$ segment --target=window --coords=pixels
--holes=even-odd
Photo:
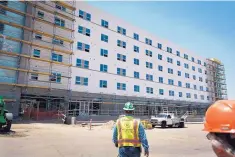
[[[80,10],[79,11],[79,17],[89,21],[91,21],[91,14],[88,13],[84,11]]]
[[[182,92],[179,92],[179,97],[182,97],[183,96]]]
[[[207,86],[206,89],[207,93],[209,90],[209,88]]]
[[[134,78],[139,78],[139,72],[134,71]]]
[[[106,28],[110,27],[109,26],[109,25],[108,21],[106,21],[102,19],[101,21],[101,25]]]
[[[159,77],[159,83],[163,83],[163,77]]]
[[[180,52],[178,51],[176,51],[177,56],[181,57],[180,56]]]
[[[180,66],[181,65],[180,61],[177,61],[177,65]]]
[[[126,56],[121,54],[117,54],[117,60],[121,61],[126,62]]]
[[[188,73],[185,73],[185,78],[190,78]]]
[[[34,57],[40,58],[40,50],[36,49],[34,49],[33,56]]]
[[[65,21],[57,17],[55,17],[54,21],[55,19],[55,25],[63,27],[65,27]]]
[[[196,76],[194,75],[193,74],[193,79],[196,80]]]
[[[146,92],[150,94],[153,94],[153,88],[150,87],[146,87]]]
[[[56,8],[63,11],[66,11],[66,8],[57,4],[56,3]]]
[[[158,64],[158,69],[159,71],[163,71],[163,66],[159,65]]]
[[[104,34],[101,34],[101,41],[107,42],[108,44],[108,36]]]
[[[100,80],[100,88],[107,88],[107,81],[105,80]]]
[[[139,59],[134,58],[134,63],[135,65],[139,65]]]
[[[36,73],[31,73],[31,80],[38,80],[38,74]]]
[[[201,60],[198,60],[198,64],[202,65],[201,64]]]
[[[188,59],[188,55],[184,54],[184,59]]]
[[[147,74],[146,75],[146,80],[153,81],[153,75]]]
[[[207,74],[207,71],[205,69],[205,74]]]
[[[162,44],[158,43],[158,49],[162,49]]]
[[[100,51],[100,55],[106,57],[108,57],[108,50],[104,49],[101,49]]]
[[[117,28],[117,32],[121,34],[126,35],[126,29],[123,28],[118,26]]]
[[[182,82],[180,81],[178,81],[178,86],[181,87],[182,87]]]
[[[102,64],[100,64],[100,71],[103,72],[108,72],[108,65]]]
[[[139,35],[135,33],[134,32],[134,36],[133,34],[135,40],[139,40]]]
[[[186,98],[191,98],[191,94],[190,93],[186,93]]]
[[[89,61],[80,59],[77,59],[76,66],[82,68],[89,69]]]
[[[168,57],[167,58],[167,62],[172,63],[173,63],[173,59]]]
[[[160,54],[158,54],[158,59],[161,60],[162,60],[162,55]]]
[[[153,64],[149,62],[146,62],[146,68],[152,69],[153,68]]]
[[[204,95],[199,96],[201,97],[201,100],[204,100]]]
[[[178,76],[181,76],[181,71],[178,71]]]
[[[37,13],[37,17],[40,18],[42,18],[43,20],[44,16],[44,12],[38,11]]]
[[[198,72],[201,73],[202,73],[202,69],[200,68],[198,68]]]
[[[0,14],[6,15],[6,10],[4,8],[0,8]],[[6,6],[8,5],[8,1],[0,1],[0,4]]]
[[[52,52],[52,56],[50,57],[52,57],[52,61],[62,62],[63,58],[63,56],[59,54],[53,53]]]
[[[134,45],[134,52],[139,52],[139,47]]]
[[[200,91],[203,91],[203,86],[200,86]]]
[[[203,82],[203,81],[202,77],[199,77],[199,81],[202,82]]]
[[[164,95],[164,90],[163,89],[159,89],[159,93],[160,95]]]
[[[205,68],[207,65],[205,61],[204,64]]]
[[[118,68],[117,69],[117,74],[119,75],[126,76],[126,69]]]
[[[195,71],[195,66],[192,66],[192,70]]]
[[[170,90],[169,91],[169,96],[174,96],[174,91]]]
[[[173,69],[169,68],[168,67],[168,72],[169,74],[173,74]]]
[[[170,85],[174,85],[174,80],[170,79],[168,79],[168,84]]]
[[[81,34],[88,36],[90,36],[90,29],[87,28],[82,26],[78,26],[78,32]]]
[[[140,92],[140,87],[138,85],[134,85],[134,92]]]
[[[197,94],[194,94],[194,99],[197,99]]]
[[[121,47],[126,48],[126,42],[119,40],[117,40],[117,46]]]
[[[63,45],[64,44],[63,40],[53,38],[52,41],[53,44],[59,45]]]
[[[207,100],[210,100],[209,96],[207,96]]]
[[[124,83],[117,83],[117,90],[126,90],[126,84]]]
[[[172,53],[172,48],[168,47],[167,48],[167,52]]]
[[[194,90],[197,90],[197,86],[195,84],[194,86]]]
[[[54,72],[53,72],[51,77],[50,75],[50,81],[58,83],[62,82],[61,81],[61,74],[59,73]]]
[[[187,69],[189,69],[189,65],[186,63],[184,63],[184,67]]]
[[[76,77],[75,84],[79,85],[88,86],[88,78],[77,76]]]
[[[146,55],[152,57],[152,51],[148,50],[146,50]]]
[[[82,51],[89,52],[90,50],[90,45],[79,42],[77,42],[77,49]]]
[[[195,60],[194,57],[191,58],[192,62],[196,61]]]
[[[147,38],[145,38],[145,43],[149,45],[152,45],[152,40],[151,40]]]
[[[35,39],[41,40],[42,39],[42,35],[40,34],[35,34]]]
[[[190,83],[186,83],[186,88],[190,88]]]

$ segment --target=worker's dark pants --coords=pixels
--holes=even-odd
[[[120,147],[119,150],[119,157],[140,157],[141,153],[141,151],[140,147],[131,147],[125,146],[127,147]]]

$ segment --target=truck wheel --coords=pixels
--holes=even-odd
[[[152,129],[153,128],[157,125],[152,125]]]
[[[164,120],[161,124],[161,128],[166,128],[166,122]]]
[[[174,126],[172,125],[168,125],[169,128],[172,128]]]
[[[180,122],[179,124],[179,128],[184,128],[184,122]]]
[[[6,127],[4,127],[4,131],[6,132],[10,132],[11,128],[12,122],[13,121],[9,120],[8,119]]]

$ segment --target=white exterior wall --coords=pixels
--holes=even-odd
[[[208,92],[206,92],[207,83],[205,81],[206,77],[205,73],[206,67],[203,66],[206,59],[197,56],[168,42],[161,40],[150,34],[128,24],[128,23],[90,6],[84,2],[77,2],[75,32],[74,53],[72,61],[73,66],[72,71],[71,90],[76,91],[94,93],[101,93],[128,96],[136,96],[150,98],[154,98],[191,101],[206,102],[211,102],[207,100]],[[83,69],[76,67],[76,58],[84,59],[89,61],[89,69]],[[89,81],[88,86],[75,85],[75,76],[88,77]],[[91,36],[89,37],[82,34],[78,33],[77,29],[78,25],[91,29]],[[77,41],[90,45],[90,52],[81,51],[77,49]],[[91,22],[78,17],[79,9],[91,14]],[[126,91],[117,90],[117,82],[126,83]],[[126,69],[126,76],[121,76],[117,75],[117,67]],[[107,80],[108,84],[108,88],[99,88],[99,80]],[[117,26],[119,26],[126,29],[126,36],[117,33]],[[104,64],[108,65],[108,73],[100,72],[100,64]],[[126,56],[126,62],[118,61],[117,58],[117,52]],[[109,22],[109,29],[101,27],[101,18]],[[117,41],[118,39],[126,42],[126,48],[117,47]],[[108,57],[104,57],[100,55],[100,49],[102,48],[108,50]],[[109,36],[108,43],[101,41],[101,33]],[[154,91],[153,95],[146,93],[146,87],[152,87]],[[153,69],[149,69],[145,67],[146,61],[153,63]],[[146,74],[153,74],[153,82],[146,80]],[[147,49],[153,52],[153,56],[151,57],[145,55],[145,50]],[[152,39],[152,46],[145,44],[145,38]],[[140,85],[140,93],[134,92],[134,85]],[[139,41],[133,40],[133,33],[139,34]],[[141,51],[138,53],[134,52],[133,47],[134,45],[138,46]],[[134,78],[134,71],[138,71],[140,74],[140,79]],[[176,86],[168,85],[168,79],[173,79]],[[167,46],[172,48],[173,53],[171,54],[165,51]],[[140,65],[134,65],[134,58],[140,59]],[[164,84],[158,82],[158,77],[164,77]],[[173,64],[167,62],[167,57],[173,58]],[[168,68],[172,68],[175,74],[168,74]],[[176,94],[173,96],[169,96],[169,90],[173,90]],[[158,65],[163,65],[163,72],[158,71]],[[189,56],[189,60],[183,59],[184,52]],[[157,43],[162,43],[162,50],[157,48]],[[158,55],[159,53],[163,55],[163,60],[158,60]],[[185,83],[190,83],[191,89],[185,88]],[[159,89],[164,89],[164,95],[159,95]],[[181,57],[176,56],[176,51],[181,51]],[[184,68],[184,63],[189,63],[189,69]],[[185,78],[185,72],[190,73],[190,78]],[[191,93],[191,98],[186,98],[186,93]],[[202,65],[197,64],[197,59],[201,59]],[[181,67],[177,66],[177,60],[181,61]],[[178,87],[178,81],[182,81],[182,87]],[[199,91],[199,86],[203,86],[204,91]],[[191,62],[191,57],[195,57],[195,63]],[[192,65],[196,67],[196,72],[192,71]],[[197,85],[197,90],[193,90],[193,84]],[[178,76],[177,71],[181,71],[182,76]],[[199,77],[203,77],[203,82],[199,82]],[[183,97],[179,97],[179,92],[183,92]],[[199,67],[202,69],[202,73],[197,72]],[[197,80],[193,80],[193,75],[196,75]],[[194,94],[197,94],[198,99],[194,99]],[[204,100],[201,100],[200,95],[204,95]]]

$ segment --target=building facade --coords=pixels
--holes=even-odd
[[[0,63],[2,63],[0,77],[2,92],[6,100],[13,101],[15,112],[17,108],[28,101],[38,102],[40,108],[47,110],[58,110],[58,108],[62,108],[66,110],[75,109],[77,114],[103,114],[116,115],[120,114],[123,106],[126,101],[132,101],[136,105],[136,115],[150,115],[163,110],[162,107],[167,107],[173,110],[181,110],[184,106],[184,110],[196,109],[200,111],[217,99],[225,99],[226,88],[225,73],[223,79],[216,79],[220,72],[215,73],[211,72],[211,65],[215,66],[213,60],[200,57],[167,41],[162,40],[151,34],[133,26],[117,18],[95,8],[89,5],[85,2],[68,1],[64,2],[52,2],[48,1],[40,2],[13,2],[9,1],[0,3],[0,7],[3,13],[0,13],[0,21],[2,33],[1,60],[8,60]],[[10,49],[3,46],[10,46],[14,47]],[[17,20],[12,19],[8,17],[16,18]],[[12,41],[14,44],[7,43]],[[17,19],[16,16],[22,17]]]

